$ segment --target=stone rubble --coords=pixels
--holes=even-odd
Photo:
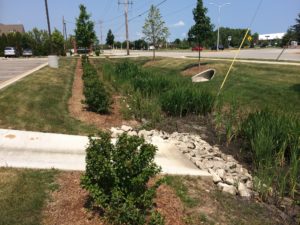
[[[181,133],[175,132],[171,134],[162,131],[152,130],[149,131],[145,130],[136,131],[131,127],[123,125],[121,128],[112,127],[111,129],[112,137],[116,137],[126,131],[130,135],[136,135],[143,136],[146,141],[150,144],[153,137],[159,137],[175,145],[179,151],[199,168],[199,169],[207,171],[212,175],[213,181],[221,191],[229,193],[233,195],[239,195],[242,197],[250,199],[253,194],[253,183],[252,178],[247,169],[240,164],[230,155],[223,154],[217,146],[212,146],[205,141],[198,135],[186,133]]]

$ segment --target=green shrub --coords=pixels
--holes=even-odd
[[[245,121],[241,125],[240,135],[246,142],[246,149],[250,150],[252,154],[252,159],[254,163],[258,176],[264,184],[270,185],[278,191],[279,191],[281,195],[290,194],[291,197],[294,197],[296,192],[299,192],[300,186],[300,124],[299,118],[269,111],[270,110],[264,110],[255,113],[251,113]]]
[[[97,56],[101,55],[100,54],[100,50],[99,49],[95,50],[96,57]]]
[[[144,139],[137,136],[130,137],[126,134],[122,134],[118,139],[116,145],[111,144],[110,134],[102,132],[98,138],[91,138],[87,149],[86,162],[86,171],[81,180],[81,184],[89,193],[95,206],[101,207],[107,219],[113,224],[120,224],[136,225],[145,224],[153,209],[153,199],[155,196],[156,191],[162,180],[157,181],[152,187],[147,186],[148,181],[160,172],[160,168],[154,163],[154,157],[157,149],[153,145],[145,143]],[[158,219],[157,215],[155,218]]]
[[[83,74],[84,88],[83,92],[85,97],[85,102],[87,105],[89,110],[94,112],[101,113],[108,113],[112,102],[110,94],[105,89],[104,85],[100,80],[96,70],[88,61],[84,62],[83,60]]]

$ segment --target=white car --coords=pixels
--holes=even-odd
[[[22,56],[23,55],[25,57],[30,57],[34,54],[33,53],[31,49],[24,49],[23,52]]]
[[[5,57],[17,57],[18,56],[17,51],[14,47],[5,47],[4,54]]]

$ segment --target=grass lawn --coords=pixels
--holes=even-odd
[[[54,190],[58,187],[54,182],[54,177],[58,172],[54,170],[31,170],[3,168],[0,168],[0,225],[36,225],[41,223],[42,211],[44,204],[49,192]]]
[[[300,113],[300,67],[293,66],[241,63],[237,62],[227,80],[222,91],[221,96],[225,102],[231,103],[236,102],[245,110],[252,110],[260,108],[269,107],[276,110],[282,110],[286,112]],[[162,73],[179,73],[197,62],[196,60],[161,58],[147,66],[148,69]],[[203,66],[211,68],[215,68],[217,72],[215,77],[212,81],[199,84],[199,86],[209,90],[215,93],[217,93],[227,71],[231,63],[222,61],[212,61],[203,59],[202,62]]]
[[[68,110],[68,101],[71,94],[71,90],[73,81],[76,62],[75,59],[62,58],[59,62],[60,66],[59,69],[53,69],[48,67],[44,68],[8,87],[4,89],[0,90],[0,128],[4,128],[24,130],[61,133],[78,134],[85,134],[94,133],[95,128],[84,124],[70,117]]]

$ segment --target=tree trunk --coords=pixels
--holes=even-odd
[[[155,59],[155,48],[154,46],[153,53],[153,62]]]
[[[199,52],[198,57],[198,68],[200,72],[200,56],[201,58],[200,51],[200,40],[198,40],[198,54]]]
[[[198,54],[199,52],[198,57],[198,68],[200,71],[200,55],[201,57],[200,52],[201,52],[199,48]]]

